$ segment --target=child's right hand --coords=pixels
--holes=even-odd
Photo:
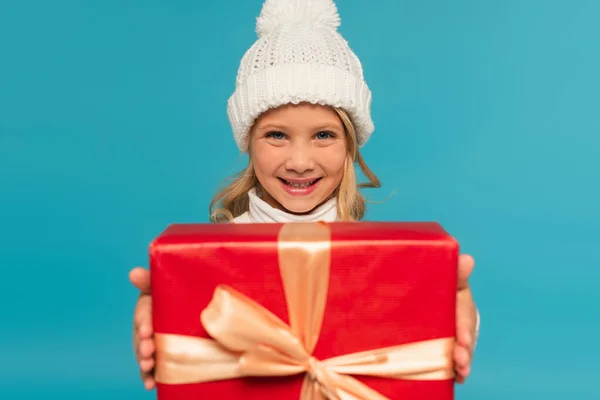
[[[130,279],[134,286],[140,290],[139,296],[134,313],[134,321],[133,342],[136,359],[139,365],[141,378],[147,391],[153,389],[155,385],[153,374],[155,363],[154,355],[155,349],[152,320],[152,301],[150,291],[150,274],[148,270],[139,267],[131,270],[129,275]]]

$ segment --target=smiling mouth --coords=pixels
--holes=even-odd
[[[318,182],[318,181],[323,178],[318,178],[313,180],[307,181],[289,181],[282,178],[279,178],[284,184],[292,188],[297,189],[303,189],[308,188],[312,186]]]

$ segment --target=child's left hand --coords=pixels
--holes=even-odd
[[[454,350],[454,358],[456,374],[456,382],[460,384],[464,383],[470,373],[470,367],[476,340],[478,313],[473,299],[471,290],[469,286],[468,279],[474,267],[474,261],[472,257],[468,255],[461,255],[459,259],[458,268],[458,282],[456,312],[456,323],[457,341]]]

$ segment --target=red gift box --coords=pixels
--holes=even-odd
[[[335,398],[335,394],[355,393],[353,398],[427,399],[436,400],[453,399],[452,347],[455,334],[455,319],[458,243],[438,223],[339,222],[303,224],[178,224],[169,226],[150,246],[150,261],[154,328],[157,347],[157,395],[160,400],[213,399],[299,399],[303,391],[314,391],[318,398]],[[335,357],[370,351],[356,362]],[[282,343],[275,355],[273,342]],[[262,321],[272,325],[263,329]]]

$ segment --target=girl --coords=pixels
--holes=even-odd
[[[240,150],[249,154],[249,165],[234,181],[214,198],[210,206],[212,222],[259,223],[306,221],[360,221],[365,214],[365,200],[359,192],[353,164],[357,163],[369,181],[363,187],[380,187],[379,181],[362,159],[358,149],[366,143],[374,129],[370,114],[371,93],[364,80],[361,64],[337,30],[340,23],[336,7],[332,0],[266,0],[257,23],[258,40],[244,55],[238,73],[235,92],[228,101],[228,113],[236,142]],[[457,342],[454,353],[458,383],[463,383],[469,374],[472,355],[479,328],[479,318],[467,281],[474,264],[471,257],[464,255],[459,260],[459,279],[457,295]],[[130,280],[141,291],[134,314],[134,347],[145,387],[153,389],[154,348],[152,327],[149,271],[136,267],[130,274]]]

